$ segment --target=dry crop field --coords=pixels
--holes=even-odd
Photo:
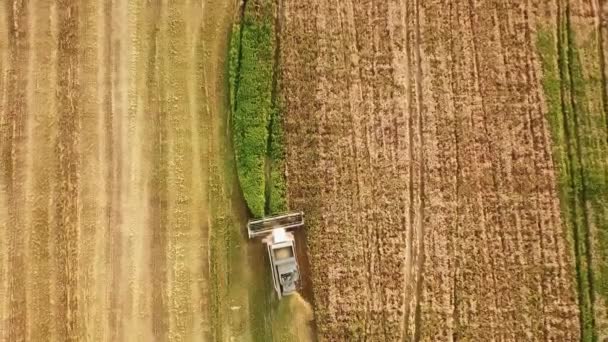
[[[270,301],[271,290],[249,294],[250,284],[268,284],[266,265],[256,244],[247,249],[242,234],[246,212],[236,181],[228,130],[228,102],[225,73],[228,37],[237,7],[232,1],[198,0],[177,1],[7,0],[0,5],[0,341],[92,340],[119,341],[253,340],[270,326],[253,327],[255,319],[270,322],[271,310],[249,312],[249,301]]]
[[[220,22],[206,28],[194,2],[179,6],[165,2],[29,1],[4,1],[0,10],[1,57],[0,154],[0,290],[1,306],[0,337],[1,341],[62,339],[143,340],[166,337],[179,340],[210,333],[207,297],[209,273],[205,261],[209,199],[205,195],[208,164],[203,157],[215,148],[209,142],[218,124],[209,119],[215,103],[206,101],[200,85],[205,84],[207,94],[216,92],[212,65],[202,69],[203,51],[208,51],[207,63],[218,63],[217,48],[206,46],[200,36],[204,31],[221,33],[230,27]],[[231,16],[214,2],[227,23]]]
[[[264,88],[281,111],[284,163],[289,208],[305,210],[308,229],[298,251],[307,251],[310,264],[303,262],[305,297],[313,297],[317,338],[322,341],[501,340],[603,341],[608,335],[608,135],[606,78],[608,7],[603,0],[340,0],[221,1],[217,0],[6,0],[0,4],[0,340],[209,341],[312,341],[309,309],[300,297],[275,301],[262,244],[246,242],[243,228],[248,214],[237,176],[231,133],[228,69],[229,37],[248,3],[254,11],[270,7],[266,25],[278,34],[268,57],[280,70]],[[256,48],[247,45],[247,62],[258,72]]]
[[[606,238],[607,168],[605,90],[603,41],[598,33],[607,30],[597,1],[421,1],[282,1],[280,53],[288,190],[291,206],[304,208],[308,214],[307,242],[309,246],[317,325],[321,340],[558,340],[592,340],[606,337],[605,283],[606,254],[601,247]],[[581,144],[559,138],[572,127],[552,118],[571,115],[566,108],[552,106],[549,61],[576,65],[570,48],[570,63],[559,54],[548,55],[538,51],[539,28],[555,34],[570,20],[581,37],[571,43],[591,44],[587,53],[580,53],[586,79],[570,85],[568,79],[556,80],[562,101],[571,93],[582,123]],[[576,151],[575,166],[568,167],[559,151]],[[587,89],[588,112],[582,113],[583,102],[577,95]],[[548,47],[564,49],[564,41],[553,39]],[[569,212],[571,197],[577,209]]]

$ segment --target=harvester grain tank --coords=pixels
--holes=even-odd
[[[304,217],[303,212],[291,212],[283,214],[265,217],[260,219],[249,220],[247,225],[249,238],[263,237],[262,241],[265,245],[267,249],[272,275],[274,288],[279,298],[295,293],[299,277],[299,271],[297,259],[294,233],[288,230],[299,228],[304,225]]]

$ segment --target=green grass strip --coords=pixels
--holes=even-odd
[[[596,341],[597,335],[594,307],[598,295],[608,300],[608,229],[606,203],[608,203],[608,186],[606,180],[606,132],[602,122],[605,116],[602,109],[590,109],[591,92],[598,89],[597,79],[599,75],[585,77],[576,38],[565,12],[560,21],[556,36],[552,30],[543,27],[539,30],[537,38],[537,48],[540,54],[543,70],[543,86],[548,108],[548,118],[551,128],[553,144],[553,157],[558,173],[558,187],[563,220],[569,232],[570,241],[575,253],[576,277],[580,310],[581,341]],[[594,51],[584,51],[584,53],[597,53],[597,46]]]
[[[269,184],[268,189],[266,214],[275,214],[287,211],[286,192],[286,183],[284,171],[284,158],[283,133],[279,107],[275,105],[272,115],[268,148],[268,153],[270,164],[271,162],[268,178]]]
[[[580,169],[575,155],[577,142],[573,135],[573,110],[572,105],[570,75],[567,62],[568,52],[563,46],[566,37],[561,35],[559,49],[554,33],[547,29],[540,29],[538,35],[537,47],[540,53],[543,67],[543,86],[548,106],[548,117],[551,127],[553,143],[553,157],[558,173],[558,187],[563,220],[568,229],[575,256],[577,290],[580,309],[581,336],[584,341],[588,340],[593,335],[592,316],[589,284],[587,273],[589,268],[587,263],[584,245],[585,236],[583,232],[584,224],[581,220],[581,214],[584,210],[580,196],[581,190]],[[559,30],[560,35],[563,30]]]
[[[275,101],[276,96],[274,86],[276,74],[276,38],[274,18],[274,2],[267,0],[249,0],[246,5],[241,23],[234,25],[230,44],[229,59],[230,102],[232,114],[232,128],[238,176],[244,198],[253,216],[260,217],[266,214],[281,212],[287,209],[285,196],[286,190],[284,171],[282,122],[279,109]]]
[[[240,39],[233,39],[231,45],[231,58],[233,58],[235,46],[240,40],[239,62],[230,61],[231,68],[238,64],[238,75],[231,70],[231,81],[234,97],[232,101],[233,106],[232,127],[238,177],[245,200],[253,216],[260,217],[265,213],[266,162],[268,135],[268,127],[273,108],[272,99],[272,87],[274,56],[274,26],[272,12],[272,2],[267,0],[253,1],[248,1],[241,24]]]

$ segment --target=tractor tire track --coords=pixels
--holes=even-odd
[[[5,145],[7,141],[9,129],[6,111],[6,85],[8,58],[8,46],[9,38],[8,40],[7,6],[0,6],[0,156],[0,160],[4,161],[5,153]],[[0,298],[8,298],[8,273],[9,271],[7,234],[9,230],[9,223],[8,194],[6,172],[4,167],[0,166]],[[0,322],[0,339],[4,340],[8,340],[8,320],[3,318]],[[0,304],[0,317],[8,317],[9,301],[3,300]]]
[[[404,205],[408,206],[407,227],[404,237],[405,248],[403,288],[404,297],[403,300],[404,309],[403,320],[401,331],[402,336],[406,336],[411,335],[410,320],[411,303],[415,304],[417,300],[412,298],[411,293],[416,293],[412,285],[412,269],[414,250],[414,219],[415,215],[414,206],[414,155],[413,151],[414,143],[414,139],[413,116],[407,112],[412,110],[413,97],[411,65],[412,55],[410,45],[411,36],[410,31],[411,8],[404,4],[401,6],[401,31],[402,49],[405,55],[405,60],[397,62],[401,64],[397,70],[403,72],[396,81],[403,83],[403,90],[406,94],[405,96],[406,108],[403,108],[403,114],[407,119],[407,135],[408,143],[407,148],[408,172],[407,176],[408,188],[408,200]]]
[[[106,135],[105,118],[110,111],[105,111],[105,57],[103,53],[105,45],[104,16],[105,5],[93,2],[80,1],[80,23],[78,32],[80,44],[79,52],[80,68],[79,78],[81,106],[80,126],[81,132],[79,144],[80,164],[80,186],[79,193],[80,211],[79,282],[78,291],[80,311],[90,313],[80,321],[80,338],[92,339],[94,337],[107,340],[108,319],[106,315],[107,289],[111,287],[106,278],[108,269],[105,264],[107,239],[107,227],[108,214],[106,210],[108,181],[106,171],[109,166],[105,158],[107,149],[104,144]]]
[[[52,4],[33,1],[28,4],[29,17],[30,47],[44,46],[44,51],[32,49],[28,65],[28,110],[30,114],[28,121],[28,158],[26,175],[28,179],[27,194],[27,207],[31,208],[27,221],[27,226],[31,227],[27,244],[26,260],[31,260],[28,280],[25,286],[29,300],[27,307],[28,325],[27,340],[44,340],[50,335],[53,325],[51,300],[52,296],[50,283],[53,273],[50,245],[52,240],[51,227],[54,208],[48,200],[53,190],[52,186],[56,171],[55,164],[49,157],[53,155],[53,147],[56,141],[51,128],[57,121],[50,114],[55,105],[56,87],[56,79],[52,75],[57,65],[56,56],[47,52],[57,50],[56,42],[53,38],[55,29],[52,25],[54,10]],[[46,157],[38,158],[39,154]]]
[[[117,80],[116,75],[116,66],[119,62],[120,53],[117,49],[120,39],[115,33],[113,28],[115,24],[115,11],[114,2],[106,2],[103,6],[103,10],[101,16],[104,23],[100,25],[102,49],[99,53],[103,61],[103,82],[102,95],[103,110],[102,115],[105,128],[105,136],[103,143],[105,150],[105,160],[107,164],[105,168],[107,212],[106,226],[105,255],[108,259],[106,273],[110,283],[106,290],[108,301],[107,305],[111,313],[108,318],[108,325],[105,332],[111,340],[124,340],[123,331],[122,291],[124,284],[121,280],[123,223],[120,205],[122,200],[121,184],[123,168],[121,164],[122,150],[121,129],[123,112],[119,108],[118,97],[115,93]]]
[[[150,252],[150,259],[151,299],[152,321],[156,323],[152,325],[152,336],[157,340],[167,340],[168,322],[165,315],[167,311],[166,280],[167,269],[166,252],[167,203],[166,199],[167,187],[166,153],[167,148],[166,137],[166,117],[163,103],[160,98],[162,90],[158,71],[162,66],[159,56],[158,35],[161,10],[161,4],[159,0],[151,3],[143,9],[144,16],[150,24],[143,31],[143,39],[146,53],[143,64],[149,71],[146,76],[146,83],[141,85],[145,90],[144,100],[146,104],[145,109],[151,114],[152,118],[147,125],[149,134],[146,138],[154,143],[144,150],[151,160],[149,166],[152,171],[152,175],[149,181],[150,192],[147,200],[149,204],[148,225],[151,229]]]
[[[416,111],[418,116],[417,133],[419,140],[419,153],[418,160],[420,164],[418,202],[419,204],[417,210],[420,220],[416,228],[416,238],[418,242],[417,261],[416,267],[417,271],[416,288],[416,306],[414,326],[414,340],[420,340],[421,332],[421,302],[423,287],[425,255],[425,221],[428,217],[425,217],[425,184],[426,170],[425,165],[427,162],[425,159],[425,143],[424,124],[426,112],[423,106],[422,79],[421,52],[420,42],[421,38],[420,13],[420,0],[415,0],[414,7],[415,5],[415,60],[416,70],[415,79],[416,101],[417,106]]]
[[[59,285],[55,300],[58,304],[58,314],[62,319],[63,323],[57,327],[57,333],[69,340],[79,340],[79,334],[78,328],[79,322],[79,305],[77,293],[78,283],[78,230],[80,217],[78,212],[79,168],[78,142],[79,136],[80,89],[78,84],[79,70],[78,51],[79,47],[78,34],[79,5],[68,1],[61,1],[57,4],[58,24],[57,69],[66,71],[57,78],[57,106],[59,113],[57,120],[58,128],[57,143],[55,147],[58,169],[56,170],[58,199],[55,205],[55,217],[57,225],[54,230],[53,234],[56,240],[54,246],[57,259],[55,267],[56,280]]]
[[[7,335],[7,340],[17,340],[22,339],[26,336],[27,326],[27,300],[25,287],[26,275],[25,269],[27,265],[24,255],[26,241],[23,232],[25,223],[23,208],[25,204],[25,194],[23,174],[26,157],[25,139],[27,119],[26,95],[27,83],[27,70],[22,63],[29,58],[27,27],[28,23],[27,3],[21,1],[6,1],[5,5],[6,21],[8,28],[7,52],[8,56],[4,94],[4,134],[0,139],[2,143],[0,158],[2,162],[2,173],[6,191],[7,214],[6,232],[7,282],[7,289],[8,309],[6,313]],[[11,272],[16,269],[20,272]]]

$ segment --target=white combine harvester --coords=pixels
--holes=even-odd
[[[262,242],[266,245],[271,267],[273,280],[273,284],[279,298],[292,294],[296,291],[296,286],[299,279],[299,272],[296,254],[294,234],[287,230],[298,228],[304,226],[304,217],[303,212],[291,212],[289,213],[266,217],[259,219],[249,220],[247,225],[249,238],[263,237]]]

